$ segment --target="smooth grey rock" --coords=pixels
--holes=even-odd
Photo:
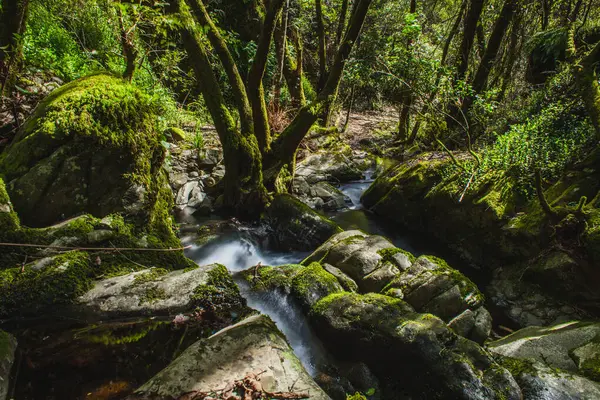
[[[88,314],[113,316],[152,313],[174,313],[184,311],[188,308],[195,290],[199,287],[210,284],[211,272],[222,272],[227,270],[218,263],[199,267],[190,271],[179,270],[165,273],[153,268],[115,277],[109,278],[96,282],[93,288],[78,299],[77,309]],[[231,281],[231,288],[235,285]],[[232,293],[237,292],[236,287]]]
[[[299,162],[296,168],[296,176],[303,177],[310,184],[323,181],[340,182],[345,182],[355,180],[362,179],[363,175],[357,165],[345,155],[341,153],[320,152],[311,155]]]
[[[207,339],[195,343],[188,348],[166,368],[152,378],[135,392],[134,396],[160,396],[179,399],[184,394],[196,391],[208,393],[224,389],[235,381],[243,379],[250,373],[258,374],[263,390],[270,392],[286,392],[292,391],[307,393],[311,399],[324,400],[329,398],[311,378],[296,357],[283,335],[268,317],[261,315],[255,315],[220,331]]]
[[[193,190],[199,187],[199,181],[189,181],[184,184],[179,190],[175,198],[175,205],[180,208],[187,206],[191,194]]]
[[[600,399],[600,384],[592,381],[580,376],[548,367],[543,364],[538,362],[534,362],[526,368],[517,372],[512,372],[523,393],[523,398],[527,400],[583,400]]]
[[[489,311],[485,307],[481,307],[476,310],[475,324],[469,336],[470,339],[478,343],[482,344],[490,335],[492,328],[492,317]]]
[[[457,316],[451,320],[448,324],[449,327],[460,336],[467,337],[475,325],[475,313],[468,309]]]
[[[579,366],[571,352],[600,338],[600,323],[594,323],[573,321],[549,327],[543,327],[533,326],[522,329],[501,339],[488,344],[490,351],[506,356],[522,359],[527,359],[541,362],[546,365],[572,372],[578,372]]]
[[[325,270],[334,276],[346,291],[354,292],[358,292],[358,286],[354,280],[344,273],[338,268],[326,263],[325,262],[322,266]]]

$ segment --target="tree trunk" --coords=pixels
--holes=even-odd
[[[319,71],[319,79],[318,84],[317,91],[321,91],[324,87],[327,76],[327,66],[326,45],[326,41],[324,24],[322,8],[322,0],[315,0],[316,20],[317,29],[318,45]]]
[[[346,62],[358,37],[370,6],[373,0],[357,0],[354,6],[348,29],[336,55],[325,84],[314,102],[303,107],[291,123],[273,142],[271,154],[264,160],[265,178],[270,185],[275,183],[282,169],[293,164],[298,146],[311,127],[317,120],[323,109],[331,103],[333,97],[337,92]]]
[[[303,70],[302,66],[303,58],[303,48],[298,33],[294,27],[290,27],[289,37],[293,42],[295,55],[295,59],[285,50],[283,54],[283,74],[290,94],[292,107],[296,110],[305,105],[306,101],[302,84],[302,80]],[[287,42],[285,45],[283,42],[288,35],[283,35],[283,32],[278,32],[275,36],[275,42],[277,47],[287,47]]]
[[[0,100],[2,104],[4,96],[10,96],[16,82],[16,78],[22,66],[23,58],[22,50],[23,46],[23,35],[25,31],[29,5],[29,0],[2,0],[2,12],[0,16]]]
[[[515,9],[517,5],[517,0],[506,0],[496,21],[485,52],[476,73],[472,83],[472,88],[475,93],[481,93],[485,88],[491,69],[495,62],[498,55],[499,49],[514,14]],[[467,110],[472,102],[472,97],[469,102],[465,101],[463,109]]]
[[[580,88],[585,105],[586,110],[589,116],[596,133],[596,140],[600,142],[600,87],[597,80],[600,78],[596,72],[597,65],[600,63],[600,42],[598,42],[590,53],[581,61],[577,76]]]
[[[257,216],[264,208],[268,200],[268,195],[263,184],[262,169],[261,163],[262,159],[256,139],[252,132],[248,130],[249,124],[242,124],[242,130],[238,129],[233,117],[226,107],[222,92],[207,55],[203,40],[199,35],[189,10],[182,0],[175,0],[172,4],[177,7],[182,20],[181,33],[186,51],[192,62],[193,68],[207,107],[211,115],[223,147],[225,168],[223,206],[228,211],[243,218],[252,218]]]
[[[123,78],[131,82],[133,79],[135,73],[137,53],[134,43],[133,38],[133,30],[128,30],[125,25],[124,16],[121,8],[118,6],[119,24],[120,32],[120,36],[122,47],[123,54],[126,62],[126,68],[123,74]]]
[[[340,42],[343,36],[344,31],[346,27],[346,23],[349,3],[349,0],[343,0],[342,5],[340,12],[340,14],[336,35],[336,47],[340,45]]]
[[[548,28],[550,11],[551,11],[551,7],[550,0],[541,0],[542,6],[542,17],[541,30],[544,31]]]
[[[461,22],[467,5],[467,0],[463,0],[460,7],[458,14],[454,23],[446,39],[443,50],[441,60],[440,62],[442,66],[446,64],[445,63],[450,46],[454,37],[458,31]],[[437,78],[436,82],[440,80]]]
[[[263,81],[269,50],[271,45],[276,22],[279,18],[284,2],[283,0],[271,0],[265,17],[263,22],[255,57],[251,67],[248,79],[247,90],[248,95],[252,108],[254,132],[262,154],[267,153],[270,147],[271,138],[264,92]]]
[[[465,79],[464,78],[468,69],[470,56],[473,45],[477,27],[480,19],[483,8],[484,0],[470,0],[470,4],[464,23],[463,36],[460,49],[460,58],[457,70],[457,80]]]

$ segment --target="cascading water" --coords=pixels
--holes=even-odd
[[[285,335],[294,351],[308,372],[314,376],[319,370],[319,366],[327,363],[326,351],[314,334],[311,330],[304,314],[289,296],[283,293],[276,292],[258,293],[252,290],[246,281],[234,273],[253,267],[258,264],[274,266],[294,263],[298,263],[308,254],[301,252],[291,252],[283,253],[263,251],[249,238],[239,234],[230,234],[202,246],[192,244],[186,255],[200,265],[219,263],[225,265],[234,275],[234,279],[240,288],[241,294],[246,298],[248,306],[270,317]],[[190,242],[192,238],[188,237],[184,241]]]

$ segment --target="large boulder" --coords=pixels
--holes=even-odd
[[[12,336],[4,331],[0,330],[0,400],[5,400],[7,398],[9,387],[9,381],[11,368],[14,361],[14,356],[17,345],[16,339]]]
[[[341,232],[342,230],[337,224],[312,209],[291,195],[281,194],[276,197],[266,211],[265,220],[271,231],[269,235],[272,241],[272,245],[281,250],[292,250],[309,251],[315,248],[334,234]]]
[[[410,305],[401,300],[378,294],[368,294],[336,293],[322,299],[313,306],[310,316],[316,331],[331,351],[340,358],[346,360],[361,360],[367,363],[383,382],[390,382],[390,395],[409,398],[495,399],[521,399],[521,391],[508,371],[498,365],[489,354],[475,343],[454,334],[443,321],[433,315],[416,313]]]
[[[144,270],[121,276],[106,279],[96,282],[91,290],[78,298],[76,307],[78,311],[101,317],[110,317],[130,315],[143,315],[174,314],[189,311],[199,308],[203,311],[227,317],[236,316],[246,312],[245,301],[241,296],[237,287],[225,267],[219,264],[213,264],[189,269],[170,272],[164,269],[158,268]]]
[[[462,336],[470,338],[481,343],[489,336],[491,328],[491,316],[483,306],[483,296],[475,284],[458,271],[450,267],[441,259],[430,256],[422,256],[416,259],[412,254],[396,247],[384,237],[368,235],[360,231],[345,231],[332,237],[302,262],[306,264],[317,261],[325,265],[331,265],[356,282],[361,293],[379,292],[404,300],[419,312],[431,313],[450,323],[451,327]]]
[[[0,155],[0,172],[4,178],[15,209],[24,224],[33,227],[43,227],[82,213],[89,213],[99,218],[120,211],[140,225],[170,231],[172,223],[170,217],[171,196],[165,172],[162,167],[166,152],[160,141],[160,133],[156,130],[160,106],[156,100],[125,80],[108,74],[95,74],[72,82],[54,91],[38,105],[35,112],[21,128],[10,147]]]
[[[184,395],[190,396],[213,393],[218,393],[231,395],[240,390],[235,381],[246,381],[249,398],[253,394],[269,398],[275,393],[286,393],[290,396],[302,394],[312,399],[330,399],[311,378],[296,357],[283,335],[268,317],[257,314],[218,332],[209,338],[198,342],[189,347],[167,367],[139,388],[130,399],[144,399],[157,397],[164,398],[180,398]],[[236,393],[244,398],[243,393]]]
[[[502,311],[508,320],[512,321],[518,327],[536,326],[549,326],[570,321],[589,318],[589,314],[585,312],[580,308],[572,306],[543,288],[523,278],[523,268],[519,265],[498,268],[493,272],[492,279],[486,289],[486,294],[491,304],[495,306],[497,310]],[[557,280],[552,286],[561,285]]]
[[[421,231],[433,236],[453,249],[466,261],[488,270],[508,267],[517,271],[511,276],[516,286],[522,280],[538,286],[549,295],[564,303],[576,304],[596,314],[599,307],[598,276],[589,268],[600,260],[600,213],[596,196],[600,188],[600,151],[595,151],[543,192],[555,212],[552,218],[545,213],[536,197],[525,198],[519,188],[518,178],[500,171],[491,171],[475,175],[472,179],[454,164],[471,157],[468,153],[454,154],[453,158],[441,153],[427,153],[391,168],[381,175],[362,197],[363,204],[376,214],[391,219],[413,230]],[[560,314],[538,317],[544,323],[555,323]],[[578,204],[585,205],[584,212],[577,211]],[[492,299],[501,308],[510,309]],[[511,313],[519,314],[516,307]]]
[[[527,327],[501,339],[487,344],[492,352],[505,356],[539,362],[549,367],[558,368],[565,371],[584,375],[591,379],[600,381],[600,323],[573,321],[550,327]]]
[[[430,234],[455,249],[464,258],[479,264],[486,268],[493,268],[495,263],[517,260],[538,255],[540,246],[535,225],[532,230],[520,229],[517,221],[512,220],[516,213],[516,205],[520,203],[517,194],[511,190],[513,183],[508,178],[493,175],[479,176],[469,185],[469,189],[462,195],[467,183],[459,179],[461,171],[454,167],[452,159],[443,154],[427,153],[389,169],[377,178],[373,185],[362,195],[361,202],[369,209],[381,216],[392,219],[412,229]],[[469,155],[455,155],[460,160]]]
[[[596,399],[600,398],[600,384],[580,376],[558,369],[550,367],[540,362],[534,362],[506,357],[501,360],[501,365],[509,370],[519,385],[523,394],[523,399],[530,400],[581,400]]]

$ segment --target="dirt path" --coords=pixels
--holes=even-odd
[[[352,148],[357,147],[361,139],[374,136],[383,131],[388,132],[393,131],[398,122],[398,116],[396,111],[392,108],[388,108],[380,111],[371,111],[351,112],[347,130],[343,136],[344,140],[348,142]],[[338,121],[340,128],[345,121],[346,113],[345,111],[340,114]]]

